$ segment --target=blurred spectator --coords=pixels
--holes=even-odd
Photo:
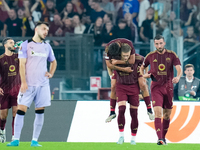
[[[173,31],[172,29],[171,34],[175,37],[183,36],[183,31],[181,27],[181,21],[179,20],[175,20],[173,23]]]
[[[124,18],[123,11],[123,4],[125,3],[120,1],[122,0],[113,0],[115,3],[115,10],[114,23],[117,24],[119,20],[120,19]]]
[[[132,39],[131,32],[130,26],[129,28],[125,19],[120,19],[117,26],[115,31],[116,35],[116,38],[125,38],[131,40]]]
[[[86,27],[91,25],[91,23],[90,16],[88,16],[85,14],[84,13],[81,20],[82,24],[84,24]]]
[[[74,29],[74,33],[77,34],[83,34],[84,30],[85,32],[86,26],[82,24],[78,15],[75,15],[73,18]]]
[[[42,12],[45,8],[45,5],[42,0],[35,0],[35,2],[32,6],[30,11],[32,15],[34,23],[36,23],[40,21],[42,16]]]
[[[55,5],[54,0],[47,0],[46,5],[46,7],[43,11],[41,21],[49,22],[53,21],[53,17],[55,13],[59,13],[58,12],[55,8]]]
[[[64,20],[63,32],[63,36],[65,36],[66,33],[74,33],[74,29],[72,25],[72,22],[70,18]]]
[[[9,0],[8,3],[9,7],[15,9],[19,9],[17,8],[23,7],[23,0]]]
[[[159,21],[159,20],[161,17],[159,16],[162,16],[164,9],[164,2],[163,4],[162,0],[155,0],[154,3],[152,3],[151,7],[155,8],[154,9],[154,14],[155,12],[154,16],[154,20],[156,23],[157,25]]]
[[[146,17],[147,14],[146,11],[150,6],[150,4],[148,0],[138,0],[140,3],[139,11],[138,20],[138,26],[141,27],[142,26],[142,22],[146,19],[147,15]]]
[[[57,13],[58,14],[54,14],[54,18],[52,22],[50,23],[49,32],[49,36],[59,37],[63,35],[63,29],[62,31],[63,25],[63,23],[62,23],[60,15]],[[60,42],[61,41],[56,41],[54,40],[53,42],[54,46],[59,46]]]
[[[171,31],[169,27],[169,21],[167,19],[163,19],[162,18],[160,27],[162,34],[163,38],[164,37],[166,44],[165,48],[170,49],[171,45]]]
[[[186,64],[184,68],[184,72],[186,76],[180,78],[179,82],[178,82],[174,88],[174,99],[177,100],[199,100],[200,94],[200,80],[198,78],[194,77],[194,71],[195,73],[194,66],[195,65],[190,64]]]
[[[114,26],[112,22],[110,21],[109,21],[105,23],[105,28],[103,30],[102,35],[103,39],[102,42],[102,46],[106,46],[106,44],[110,42],[112,40],[116,38],[115,35]]]
[[[92,3],[91,8],[94,10],[91,11],[90,18],[91,22],[94,23],[98,17],[99,17],[103,18],[106,13],[105,10],[104,12],[100,5],[100,0],[93,0]]]
[[[18,18],[17,19],[17,15],[15,9],[10,9],[9,14],[9,18],[5,21],[4,26],[4,28],[3,33],[4,37],[9,36],[11,37],[16,36],[25,36],[24,27],[23,29],[22,20]],[[7,33],[8,31],[8,35]]]
[[[67,3],[68,2],[71,0],[56,0],[56,9],[57,9],[60,14],[66,5]]]
[[[133,23],[132,19],[132,15],[130,13],[126,13],[125,15],[125,19],[127,22],[128,27],[130,27],[131,31],[131,41],[136,42],[138,41],[138,31],[137,26]]]
[[[114,5],[111,1],[110,3],[110,0],[102,0],[102,3],[100,3],[101,9],[102,7],[104,11],[108,14],[112,15],[112,19],[115,11]]]
[[[191,0],[182,0],[180,4],[180,18],[184,23],[188,20],[189,16],[190,13],[193,7],[190,1]]]
[[[73,8],[74,12],[80,14],[78,15],[82,15],[82,14],[84,11],[84,7],[82,3],[81,4],[80,0],[71,0],[71,1],[73,4]]]
[[[151,7],[149,7],[146,11],[146,15],[147,17],[142,23],[140,30],[140,36],[141,40],[145,43],[149,43],[152,38],[153,40],[153,24],[152,24],[154,20],[154,9]]]
[[[84,33],[91,34],[95,35],[94,36],[94,45],[97,46],[101,46],[102,44],[102,39],[103,25],[103,19],[100,17],[98,17],[95,22],[96,23],[92,23],[89,28],[86,29]]]
[[[133,21],[137,26],[138,24],[138,23],[136,19],[138,15],[139,11],[139,4],[138,0],[130,0],[132,1],[128,0],[124,0],[123,9],[123,15],[125,16],[126,13],[130,13],[132,16]]]
[[[73,8],[73,4],[70,2],[69,1],[66,5],[66,6],[61,13],[61,17],[63,21],[64,20],[67,18],[73,18],[74,15],[76,15],[78,14],[74,12]]]
[[[0,21],[5,22],[5,20],[9,17],[8,12],[10,9],[5,1],[6,0],[1,0],[0,3],[0,13],[1,17],[0,15]]]
[[[112,18],[112,15],[110,14],[105,14],[103,18],[103,22],[105,25],[108,21],[109,22],[113,20]]]
[[[26,1],[23,1],[23,7],[19,8],[17,12],[19,20],[20,19],[22,19],[23,28],[25,32],[25,36],[33,36],[34,34],[35,25],[32,19],[30,12],[30,2],[28,0],[24,0]]]
[[[0,36],[3,36],[3,26],[4,26],[3,22],[0,21]]]
[[[194,27],[193,26],[189,26],[188,28],[187,26],[187,35],[184,39],[184,48],[187,49],[192,46],[196,44],[197,42],[198,44],[197,37],[194,32]]]

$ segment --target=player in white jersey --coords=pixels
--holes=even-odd
[[[40,146],[37,141],[39,137],[43,125],[44,119],[44,111],[45,107],[50,106],[51,102],[49,82],[49,78],[52,78],[57,66],[57,63],[52,49],[50,45],[44,41],[48,33],[49,29],[49,24],[45,22],[39,22],[36,26],[35,30],[35,34],[31,40],[27,40],[22,43],[19,52],[18,56],[20,64],[20,68],[21,86],[20,91],[18,97],[18,107],[17,114],[15,119],[14,128],[15,129],[14,134],[14,140],[6,146],[19,146],[19,141],[21,132],[23,125],[24,120],[24,116],[27,110],[30,106],[33,100],[35,104],[35,119],[34,124],[33,135],[31,143],[31,146],[36,146],[36,147]],[[47,61],[51,62],[49,73],[47,69]]]

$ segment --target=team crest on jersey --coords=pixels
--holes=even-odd
[[[166,61],[169,63],[171,59],[168,57],[167,56]]]
[[[10,72],[16,71],[15,70],[15,66],[13,65],[12,64],[9,68]]]
[[[18,58],[13,59],[16,61],[18,61]]]
[[[158,67],[159,70],[161,71],[165,70],[165,65],[164,64],[160,64]]]

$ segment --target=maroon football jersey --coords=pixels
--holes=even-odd
[[[0,88],[2,88],[4,92],[4,94],[9,94],[14,95],[18,94],[20,87],[20,83],[19,67],[19,63],[18,54],[13,54],[12,56],[8,56],[4,54],[0,56],[0,73],[1,77],[0,82]]]
[[[137,83],[138,82],[138,78],[140,74],[139,69],[139,68],[141,65],[144,59],[144,57],[138,54],[136,54],[135,60],[135,64],[131,65],[119,65],[117,66],[124,67],[131,67],[133,71],[134,72],[128,73],[120,71],[116,71],[116,70],[114,71],[115,77],[113,79],[115,78],[117,81],[117,83],[124,84],[128,85]]]
[[[118,38],[116,39],[111,41],[107,44],[105,48],[107,50],[105,50],[107,54],[108,55],[104,58],[107,60],[115,59],[117,58],[113,58],[113,57],[109,55],[108,50],[109,45],[112,43],[117,42],[121,44],[125,43],[129,45],[131,48],[131,55],[135,54],[135,50],[133,45],[131,41],[127,39],[123,38]]]
[[[173,66],[180,65],[181,65],[180,61],[178,57],[175,52],[174,52],[170,50],[166,50],[164,54],[159,54],[156,49],[155,51],[149,53],[146,57],[143,64],[145,68],[146,67],[149,65],[150,65],[150,70],[151,71],[147,72],[152,74],[153,81],[156,81],[157,83],[162,85],[168,82],[169,83],[171,83],[174,76],[173,67]]]

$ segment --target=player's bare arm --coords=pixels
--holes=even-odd
[[[21,81],[21,86],[20,90],[22,93],[26,92],[26,91],[28,88],[27,82],[26,81],[25,72],[26,58],[19,58],[19,65],[20,63],[19,69]]]
[[[180,65],[176,65],[175,67],[177,71],[177,76],[172,79],[172,83],[178,83],[180,78],[182,75],[182,69]]]
[[[106,63],[107,67],[111,69],[111,70],[115,70],[131,73],[129,72],[133,72],[134,71],[130,68],[132,67],[122,67],[116,66],[112,64],[111,64],[110,60],[106,60]]]
[[[49,77],[47,78],[52,78],[56,69],[57,65],[57,61],[55,60],[51,62],[50,67],[50,71],[45,73],[45,76]]]
[[[112,60],[112,64],[114,65],[121,64],[134,64],[135,62],[135,54],[132,54],[129,59],[128,61],[118,60],[114,59],[110,59]]]
[[[145,68],[144,65],[141,65],[141,67],[140,67],[140,72],[144,78],[150,78],[151,77],[151,74],[148,73],[148,71],[147,72],[145,71],[145,74],[144,74],[144,70],[146,70],[146,68],[148,68],[148,67]],[[147,70],[148,70],[148,69]]]
[[[4,95],[4,92],[2,88],[0,88],[0,95]]]

